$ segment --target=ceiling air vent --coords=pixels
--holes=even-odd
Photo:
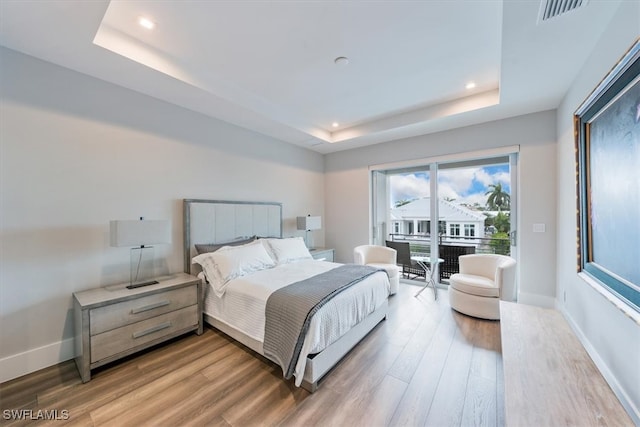
[[[538,23],[540,23],[585,6],[589,0],[542,0],[541,3],[538,18]]]

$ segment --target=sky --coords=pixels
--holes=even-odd
[[[489,189],[488,185],[501,183],[504,191],[510,194],[509,164],[495,166],[445,169],[439,171],[439,197],[445,199],[453,199],[457,203],[466,203],[472,205],[476,202],[485,207],[487,198],[485,194]],[[393,207],[397,201],[415,199],[429,196],[430,190],[429,172],[422,173],[415,173],[396,175],[391,176],[390,180],[391,192],[391,203]]]

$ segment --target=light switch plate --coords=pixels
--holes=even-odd
[[[543,223],[536,223],[538,224],[533,224],[533,232],[538,233],[544,233],[545,231],[545,224]]]

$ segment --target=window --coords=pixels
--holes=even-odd
[[[468,216],[461,217],[458,206],[477,211],[489,209],[484,202],[487,196],[489,181],[495,186],[501,184],[502,191],[510,195],[510,219],[513,224],[517,223],[517,180],[518,146],[512,146],[472,152],[370,166],[372,199],[370,208],[371,242],[383,246],[386,239],[399,239],[402,235],[411,233],[408,227],[413,226],[412,239],[418,242],[433,256],[437,256],[439,246],[447,244],[450,231],[449,223],[456,222],[459,228],[455,236],[451,237],[453,244],[459,244],[463,236],[462,221],[474,224],[473,244],[481,244],[475,240],[485,236],[483,227],[485,216],[476,220]],[[392,233],[394,222],[400,222],[399,233]],[[517,259],[514,246],[510,254]]]
[[[429,228],[430,222],[428,221],[419,221],[418,224],[418,233],[423,234],[427,234],[430,232]]]
[[[443,235],[441,234],[446,234],[446,221],[438,221],[438,234]]]
[[[464,233],[465,237],[475,237],[475,225],[473,224],[464,224]]]
[[[414,224],[412,221],[408,221],[406,222],[407,228],[407,234],[411,235],[414,234]]]
[[[460,236],[460,224],[450,224],[450,236]]]
[[[629,52],[593,92],[576,113],[574,122],[576,129],[577,165],[579,177],[578,202],[579,237],[578,260],[578,269],[596,280],[635,310],[640,312],[640,270],[638,266],[638,255],[640,251],[640,173],[636,154],[640,152],[640,41],[636,43]]]
[[[394,229],[394,233],[399,234],[400,232],[400,223],[398,222],[394,222],[393,225]]]

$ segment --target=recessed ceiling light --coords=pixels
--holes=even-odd
[[[332,124],[332,128],[333,127],[335,128],[339,126],[339,123],[337,122],[333,122]]]
[[[150,30],[154,28],[155,27],[155,23],[149,19],[144,17],[140,17],[138,21],[139,25],[145,28]]]
[[[472,89],[476,87],[476,84],[474,82],[470,82],[466,84],[465,88],[468,89]]]
[[[344,66],[348,64],[349,63],[349,59],[347,57],[341,56],[336,58],[335,57],[334,63],[337,65]]]

